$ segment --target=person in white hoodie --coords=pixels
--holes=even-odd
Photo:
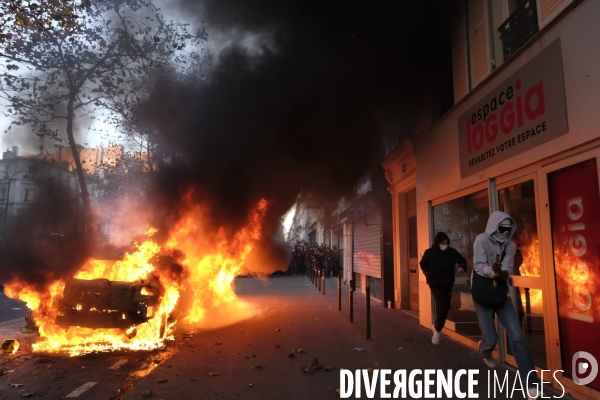
[[[473,299],[483,339],[479,343],[479,355],[490,368],[494,368],[497,362],[492,355],[498,339],[497,333],[494,321],[494,313],[498,316],[506,331],[518,368],[521,379],[529,397],[534,399],[538,397],[539,380],[535,368],[531,351],[524,337],[517,314],[509,297],[508,285],[513,269],[516,245],[511,239],[516,229],[516,223],[507,213],[496,211],[489,217],[485,233],[478,235],[474,243],[474,269],[471,280]]]

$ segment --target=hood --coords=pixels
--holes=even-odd
[[[491,239],[495,238],[491,235],[496,231],[499,224],[506,219],[509,219],[512,227],[512,229],[508,237],[507,236],[507,241],[511,239],[514,234],[516,230],[516,224],[515,220],[510,217],[507,213],[500,211],[494,211],[490,216],[488,220],[487,225],[485,232]]]

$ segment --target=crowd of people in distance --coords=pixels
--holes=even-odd
[[[341,273],[340,253],[336,246],[330,247],[323,244],[310,246],[305,242],[292,244],[292,251],[290,264],[286,274],[289,276],[298,276],[308,274],[311,268],[316,268],[324,273],[326,277],[337,276]]]

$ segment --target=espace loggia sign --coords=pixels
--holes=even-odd
[[[461,177],[469,176],[499,162],[540,145],[568,132],[568,126],[560,39],[557,39],[470,109],[459,117],[459,150]]]

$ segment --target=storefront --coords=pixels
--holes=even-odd
[[[390,196],[387,190],[387,183],[382,169],[378,169],[375,173],[369,175],[359,183],[358,196],[351,206],[341,214],[341,222],[344,226],[344,231],[348,238],[344,247],[344,263],[346,275],[346,280],[354,279],[356,291],[363,292],[369,287],[373,300],[380,301],[385,308],[388,301],[394,302],[394,282],[392,236],[392,225]]]
[[[498,210],[509,213],[517,222],[515,241],[518,246],[511,296],[538,369],[565,371],[556,375],[567,391],[579,398],[600,398],[600,376],[597,364],[582,362],[584,351],[600,361],[600,138],[600,79],[591,77],[594,71],[600,71],[600,31],[597,26],[600,2],[584,1],[556,24],[549,28],[515,58],[491,75],[489,79],[458,104],[429,130],[421,134],[415,143],[416,165],[416,202],[418,226],[418,251],[420,255],[430,246],[435,233],[442,231],[447,233],[453,246],[468,259],[468,273],[457,279],[445,333],[474,348],[481,336],[470,293],[469,277],[473,267],[473,243],[477,235],[484,232],[489,213]],[[420,324],[430,328],[432,321],[432,300],[424,276],[419,273]],[[497,356],[509,364],[516,365],[511,349],[502,334]],[[582,370],[581,365],[592,366]]]

